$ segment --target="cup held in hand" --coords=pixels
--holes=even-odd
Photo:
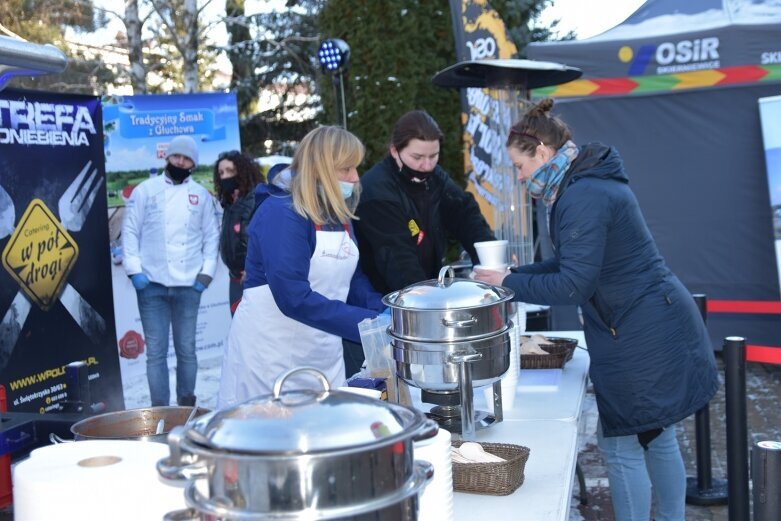
[[[485,269],[497,269],[498,266],[502,269],[507,266],[507,260],[508,240],[492,240],[473,243],[480,261],[480,266]]]
[[[473,266],[473,270],[479,269],[486,270],[501,272],[502,272],[506,271],[509,265],[505,263],[493,266],[485,266],[481,264],[480,264]]]

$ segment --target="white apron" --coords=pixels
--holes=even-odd
[[[245,289],[232,323],[224,356],[217,407],[222,408],[264,394],[270,394],[277,377],[291,369],[305,366],[317,368],[325,374],[332,386],[345,385],[342,339],[287,317],[278,309],[268,285]],[[330,299],[345,302],[358,261],[358,249],[349,234],[348,227],[339,231],[325,231],[316,226],[316,244],[310,263],[308,279],[312,290]],[[286,381],[285,390],[300,388],[317,389],[319,384],[310,376],[298,375]]]

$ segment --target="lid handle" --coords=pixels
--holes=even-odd
[[[317,369],[308,367],[303,367],[290,370],[279,376],[274,383],[272,394],[275,400],[281,396],[282,387],[287,379],[298,373],[310,373],[320,381],[323,386],[323,391],[326,392],[330,391],[330,385],[325,375]]]
[[[450,265],[446,265],[441,268],[438,275],[438,280],[437,282],[440,287],[445,287],[445,275],[448,274],[451,279],[455,278],[453,267]]]
[[[464,328],[471,327],[478,323],[478,319],[474,316],[470,316],[470,318],[465,320],[449,320],[445,318],[442,319],[442,323],[445,327],[454,328]]]
[[[483,354],[478,352],[472,352],[458,353],[453,353],[448,356],[448,363],[466,363],[479,361],[483,358]]]

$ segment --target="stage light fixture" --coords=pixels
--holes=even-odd
[[[350,56],[350,46],[343,40],[334,38],[324,40],[321,44],[318,51],[318,60],[324,73],[334,73],[341,72],[346,69]]]

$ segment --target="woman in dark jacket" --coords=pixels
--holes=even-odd
[[[478,259],[473,243],[495,239],[473,196],[460,188],[438,164],[443,135],[436,121],[426,111],[414,110],[402,115],[393,127],[388,155],[364,174],[361,179],[362,197],[355,214],[359,217],[354,223],[361,257],[361,267],[377,291],[386,294],[424,280],[436,278],[443,264],[449,238],[458,241],[476,265]],[[363,361],[362,350],[346,341],[345,358],[348,374],[357,371]]]
[[[689,292],[665,264],[647,227],[617,151],[600,143],[576,147],[565,124],[549,113],[554,101],[546,99],[533,106],[511,130],[507,143],[509,157],[534,198],[541,198],[548,210],[549,227],[556,257],[502,273],[476,269],[476,279],[512,288],[518,301],[548,305],[577,304],[582,308],[585,334],[591,360],[590,372],[599,412],[598,442],[606,462],[616,520],[649,520],[653,487],[655,521],[684,521],[686,484],[685,470],[675,435],[675,424],[705,406],[719,387],[712,349],[704,324]]]
[[[229,288],[229,299],[232,316],[242,297],[242,280],[247,249],[247,227],[254,208],[254,190],[256,185],[264,179],[257,163],[235,150],[220,154],[214,168],[213,179],[217,198],[223,207],[223,216],[220,240],[220,251],[222,259],[228,268],[230,277]]]
[[[361,179],[362,197],[356,213],[359,218],[355,223],[363,270],[378,291],[385,293],[401,289],[408,285],[436,277],[442,265],[449,239],[457,240],[469,254],[476,265],[478,260],[474,247],[475,242],[493,240],[494,237],[473,196],[454,183],[438,163],[443,135],[434,119],[426,111],[416,110],[404,114],[394,126],[388,155],[364,174]]]

